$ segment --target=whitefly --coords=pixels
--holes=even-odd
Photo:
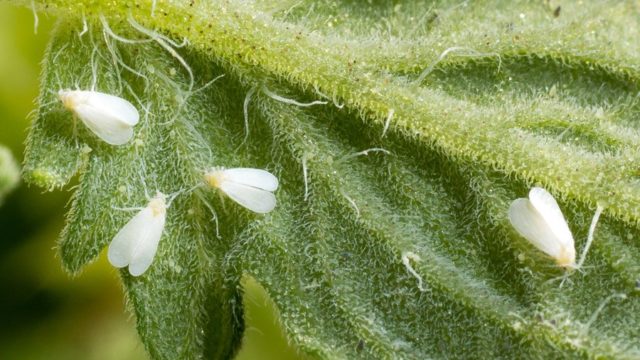
[[[246,208],[257,213],[267,213],[274,209],[276,204],[276,198],[273,192],[277,190],[279,184],[277,178],[272,174],[265,170],[249,168],[233,168],[227,169],[220,167],[215,167],[206,172],[204,176],[206,183],[210,186],[219,190],[236,202]]]
[[[130,141],[134,134],[133,127],[139,122],[139,114],[136,108],[128,101],[122,98],[112,95],[95,91],[71,90],[59,90],[58,95],[64,106],[78,118],[98,137],[109,144],[114,145],[122,145]]]
[[[127,267],[131,275],[136,276],[142,275],[151,265],[155,256],[164,228],[166,220],[166,212],[168,207],[167,200],[167,196],[158,191],[155,196],[150,199],[146,207],[139,209],[138,213],[116,234],[111,243],[108,250],[108,260],[114,267],[119,268]]]

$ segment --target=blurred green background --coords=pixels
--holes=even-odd
[[[145,351],[136,334],[134,319],[125,311],[122,290],[117,271],[108,264],[104,254],[77,278],[72,278],[62,271],[55,249],[57,237],[62,228],[70,191],[45,193],[40,189],[23,184],[8,197],[0,210],[0,359],[101,359],[147,359]],[[21,161],[29,122],[27,115],[35,108],[33,103],[38,91],[40,64],[54,19],[41,15],[37,34],[34,34],[34,19],[31,10],[0,3],[0,143],[9,147],[16,158]],[[259,285],[250,281],[245,284],[246,290],[245,303],[247,326],[243,347],[237,359],[294,359],[299,357],[286,342],[271,303]]]

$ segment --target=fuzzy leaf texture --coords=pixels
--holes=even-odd
[[[15,160],[8,149],[0,145],[0,206],[3,201],[5,196],[16,186],[19,180],[20,174],[20,170]]]
[[[640,358],[640,230],[640,184],[638,123],[640,79],[640,8],[634,2],[553,2],[531,1],[432,2],[272,1],[52,1],[35,1],[35,8],[61,17],[46,56],[38,114],[30,131],[25,163],[25,179],[48,189],[62,188],[78,173],[80,177],[59,245],[63,265],[74,274],[96,258],[133,214],[115,208],[146,205],[145,191],[171,193],[202,183],[202,170],[212,166],[265,168],[280,178],[277,209],[265,216],[255,215],[204,187],[179,195],[168,211],[167,225],[153,265],[141,278],[121,273],[142,340],[153,359],[231,358],[239,346],[243,330],[241,277],[254,277],[274,300],[288,338],[301,352],[319,358],[619,358]],[[557,197],[581,252],[597,203],[605,206],[584,268],[560,288],[561,269],[513,231],[507,218],[508,205],[534,185],[544,186]],[[127,98],[138,107],[142,116],[132,143],[121,147],[106,146],[65,111],[54,95],[59,88],[92,87]]]

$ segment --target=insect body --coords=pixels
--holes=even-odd
[[[122,145],[128,142],[133,136],[133,127],[139,122],[139,114],[136,108],[128,101],[119,97],[95,91],[67,90],[60,90],[57,95],[65,107],[71,111],[95,134],[104,141],[112,145]]]
[[[559,266],[569,269],[576,269],[576,259],[574,239],[565,219],[554,197],[544,189],[534,186],[529,193],[529,198],[519,198],[512,203],[508,212],[511,223],[518,233],[524,237],[536,247],[553,258]]]
[[[130,274],[134,276],[138,276],[144,273],[150,266],[154,257],[165,225],[167,204],[165,195],[159,192],[151,199],[146,207],[141,209],[115,236],[110,245],[108,251],[108,258],[110,263],[117,268],[122,268],[128,265]]]
[[[266,213],[272,211],[276,204],[276,200],[275,196],[272,192],[278,189],[278,179],[272,174],[264,170],[249,168],[234,168],[230,169],[220,168],[211,168],[205,175],[205,181],[212,187],[220,190],[236,202],[245,207],[257,213]]]

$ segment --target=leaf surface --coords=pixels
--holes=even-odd
[[[63,16],[47,53],[38,115],[31,129],[25,163],[25,178],[46,188],[63,187],[77,173],[80,177],[59,247],[65,267],[75,273],[97,256],[132,215],[116,208],[145,206],[146,193],[183,191],[168,210],[167,225],[152,268],[139,279],[121,273],[144,342],[152,358],[229,358],[238,347],[243,329],[240,278],[244,274],[254,277],[274,300],[289,338],[302,352],[322,358],[634,358],[639,356],[640,303],[636,284],[640,276],[637,98],[639,89],[638,8],[630,3],[563,3],[561,9],[538,2],[347,2],[157,2],[139,2],[129,6],[112,2],[48,1],[46,10]],[[511,228],[506,213],[512,200],[525,196],[532,185],[542,185],[556,196],[581,251],[597,202],[605,206],[585,268],[560,287],[561,270]],[[109,147],[75,122],[51,93],[63,88],[94,86],[101,91],[125,97],[140,109],[142,117],[133,142],[124,147]],[[186,192],[202,182],[203,171],[213,166],[265,168],[279,177],[277,209],[265,216],[254,215],[203,186]],[[89,31],[79,36],[83,21],[72,14],[84,14]]]

